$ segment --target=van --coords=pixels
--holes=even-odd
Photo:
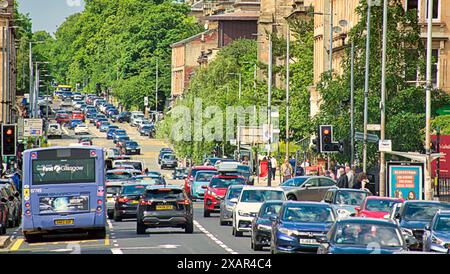
[[[49,138],[52,137],[56,137],[61,139],[62,137],[62,130],[60,124],[56,123],[52,123],[48,125],[47,130],[47,134]]]

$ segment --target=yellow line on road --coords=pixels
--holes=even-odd
[[[105,240],[104,246],[105,244],[105,246],[109,246],[110,245],[109,236],[110,235],[106,235]]]
[[[11,248],[10,251],[17,251],[20,247],[24,241],[24,239],[17,239]]]

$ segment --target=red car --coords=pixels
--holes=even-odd
[[[72,121],[74,119],[78,119],[83,121],[84,123],[85,119],[85,115],[80,111],[73,111],[72,114],[72,119],[71,117]]]
[[[58,113],[60,114],[56,114],[56,122],[62,125],[66,124],[70,122],[70,116],[68,114],[64,114]]]
[[[379,218],[379,219],[384,218],[385,215],[389,214],[390,209],[397,203],[403,203],[404,201],[403,199],[395,198],[384,197],[372,196],[368,196],[363,202],[361,206],[355,207],[356,211],[356,217],[360,217]]]
[[[220,212],[220,203],[226,194],[227,190],[230,185],[246,185],[246,181],[244,177],[235,175],[217,175],[213,177],[208,185],[203,187],[207,189],[206,190],[204,196],[204,217],[209,217],[211,212]]]
[[[197,172],[197,171],[202,170],[214,170],[215,172],[216,168],[213,166],[193,166],[188,175],[186,179],[185,178],[184,188],[186,192],[187,193],[191,193],[191,185],[194,179]]]

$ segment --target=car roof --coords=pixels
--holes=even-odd
[[[212,180],[213,178],[226,179],[232,179],[237,178],[246,179],[242,176],[236,175],[221,175],[219,174],[214,176],[213,175]]]
[[[439,201],[434,201],[418,200],[408,200],[404,202],[405,205],[410,204],[435,204],[435,205],[439,204],[450,205],[450,203]]]
[[[147,186],[147,190],[161,189],[164,188],[176,189],[183,190],[184,188],[183,186],[179,185],[149,185],[151,186]]]
[[[292,206],[301,205],[311,205],[323,207],[331,207],[330,204],[322,202],[304,201],[286,201],[283,203],[287,206],[292,205]]]
[[[397,227],[398,226],[396,222],[393,220],[374,218],[354,217],[352,217],[352,218],[348,218],[340,219],[336,220],[336,223],[358,223],[362,224],[366,223],[371,224],[377,224],[388,225],[393,227]]]
[[[217,169],[213,166],[193,166],[192,169],[192,170],[196,169],[194,170],[215,170]]]
[[[132,173],[132,170],[130,169],[111,169],[113,170],[108,170],[107,173],[121,172]]]
[[[366,200],[380,200],[397,201],[402,201],[404,200],[400,198],[388,197],[372,196],[368,196],[367,195]]]
[[[273,190],[280,191],[284,192],[282,188],[278,187],[259,186],[251,186],[248,185],[244,186],[243,190]]]

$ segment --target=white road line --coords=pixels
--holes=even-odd
[[[110,220],[107,220],[107,223],[110,230],[114,229],[113,228],[112,224]]]
[[[201,225],[196,221],[194,219],[194,225],[203,233],[213,241],[219,246],[228,252],[232,254],[239,254],[230,248],[208,231]]]
[[[122,250],[118,248],[112,248],[111,251],[113,254],[123,254]]]

